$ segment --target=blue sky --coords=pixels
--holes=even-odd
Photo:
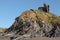
[[[56,15],[60,16],[60,0],[0,0],[0,28],[3,27],[4,28],[8,28],[12,25],[15,20],[16,17],[20,15],[21,15],[21,13],[27,10],[32,9],[37,9],[38,7],[43,5],[43,3],[49,4],[50,6],[50,10],[51,12],[56,14]]]

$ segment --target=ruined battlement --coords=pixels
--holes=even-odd
[[[49,12],[50,10],[50,6],[46,4],[43,4],[43,7],[39,7],[38,10],[42,10],[46,12]]]

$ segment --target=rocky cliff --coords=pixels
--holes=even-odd
[[[60,37],[60,17],[55,15],[56,14],[54,14],[50,12],[46,12],[42,10],[34,10],[32,9],[24,12],[19,16],[15,18],[15,22],[11,25],[11,27],[6,30],[5,33],[9,33],[7,34],[12,33],[20,35],[27,37]]]

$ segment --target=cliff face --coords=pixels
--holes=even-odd
[[[15,20],[15,21],[10,28],[9,28],[4,32],[9,33],[13,33],[21,35],[25,35],[26,34],[31,36],[29,37],[39,37],[37,36],[46,37],[55,37],[60,36],[60,18],[57,16],[49,12],[45,12],[41,10],[32,10],[34,11],[30,10],[28,11],[26,11],[21,14],[23,15],[18,16]]]
[[[16,17],[15,22],[12,24],[12,26],[5,31],[5,33],[8,33],[9,34],[9,33],[14,33],[15,34],[21,35],[26,37],[26,36],[29,36],[29,37],[60,37],[60,17],[57,16],[51,13],[44,6],[42,10],[40,6],[40,9],[37,10],[33,10],[33,9],[29,10],[22,13],[23,14],[17,17]],[[44,11],[46,9],[46,11]],[[44,9],[44,10],[43,9]],[[47,12],[46,12],[47,11]]]

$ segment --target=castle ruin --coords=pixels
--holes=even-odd
[[[46,12],[49,12],[50,8],[49,10],[49,5],[45,4],[43,4],[43,7],[39,7],[38,10],[42,10]]]

